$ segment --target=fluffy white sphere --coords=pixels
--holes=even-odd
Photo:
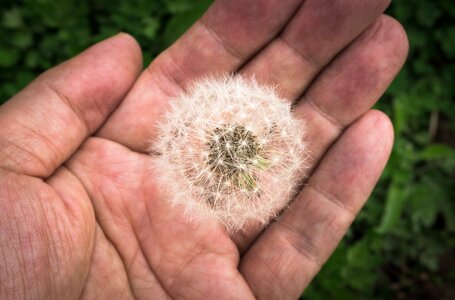
[[[158,138],[152,142],[151,152],[155,154],[154,165],[159,171],[161,186],[172,204],[183,206],[188,217],[197,219],[216,218],[230,232],[235,232],[250,224],[258,222],[265,224],[275,217],[289,202],[295,194],[305,168],[306,146],[303,141],[304,133],[304,124],[292,116],[290,101],[280,98],[272,87],[259,85],[254,79],[247,79],[240,76],[228,76],[219,78],[209,78],[197,82],[186,92],[171,100],[171,108],[166,114],[163,121],[158,127]]]

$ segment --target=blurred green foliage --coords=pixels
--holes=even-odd
[[[401,0],[393,3],[387,12],[402,22],[408,33],[411,46],[408,62],[377,107],[391,116],[395,127],[396,141],[392,156],[378,186],[356,221],[331,258],[304,294],[303,299],[455,299],[455,289],[449,282],[455,282],[455,45],[455,2],[448,0],[431,1]],[[93,43],[121,31],[129,32],[137,38],[143,49],[145,64],[182,34],[207,8],[212,0],[69,0],[65,1],[43,0],[1,0],[0,5],[0,103],[8,99],[44,70],[74,55]]]
[[[143,48],[144,56],[144,63],[148,64],[152,58],[178,38],[204,11],[210,4],[212,0],[134,0],[130,1],[118,0],[67,0],[63,1],[45,0],[0,0],[0,103],[4,102],[27,84],[41,72],[73,56],[94,43],[122,31],[130,33],[137,39]]]

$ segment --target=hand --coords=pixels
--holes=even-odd
[[[406,36],[400,25],[390,17],[380,16],[389,1],[256,0],[248,2],[237,0],[218,0],[201,19],[177,42],[162,54],[141,74],[141,52],[135,41],[124,33],[95,45],[78,56],[48,71],[0,108],[0,295],[1,299],[76,299],[161,299],[172,298],[205,299],[297,299],[332,252],[371,192],[387,160],[393,141],[392,125],[384,114],[370,109],[400,69],[407,52]],[[217,224],[209,223],[199,225],[189,222],[178,208],[170,208],[155,184],[158,173],[150,167],[150,157],[146,154],[152,126],[166,108],[167,99],[186,87],[194,79],[208,74],[235,72],[254,76],[262,82],[279,85],[280,92],[296,104],[295,114],[307,121],[312,173],[308,183],[281,218],[265,229],[258,227],[230,238]]]

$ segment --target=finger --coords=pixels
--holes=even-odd
[[[378,111],[370,111],[349,128],[337,142],[320,164],[308,184],[278,222],[269,227],[243,258],[240,269],[255,294],[258,298],[277,299],[297,299],[335,248],[371,192],[381,173],[390,153],[393,141],[393,129],[387,117]]]
[[[333,62],[324,71],[313,83],[300,100],[295,110],[295,116],[307,121],[307,134],[306,139],[310,141],[309,146],[313,166],[317,163],[327,149],[347,126],[371,108],[385,91],[405,62],[409,47],[405,31],[397,21],[387,16],[382,16],[354,43]]]
[[[390,2],[389,0],[362,1],[354,0],[322,0],[310,1],[305,2],[283,32],[268,45],[260,54],[255,57],[242,69],[242,73],[248,76],[254,75],[259,81],[277,86],[284,97],[292,101],[297,99],[313,79],[330,60],[345,47],[368,26],[381,15]]]
[[[141,68],[141,53],[139,47],[132,37],[125,34],[119,34],[90,48],[74,58],[46,72],[40,76],[27,87],[0,108],[0,167],[33,176],[47,177],[65,160],[74,152],[83,140],[100,126],[123,98],[135,80]]]
[[[346,126],[370,109],[383,93],[400,69],[406,57],[408,47],[406,35],[400,24],[390,17],[382,16],[372,25],[326,68],[313,83],[296,107],[295,114],[298,118],[305,120],[306,128],[306,138],[310,155],[308,160],[309,172],[318,163],[320,159],[333,142],[337,139]],[[259,224],[233,237],[241,252],[245,251],[263,228]]]
[[[118,142],[134,150],[145,152],[149,145],[151,127],[167,106],[169,97],[174,96],[190,82],[203,76],[236,71],[248,59],[272,39],[282,29],[298,8],[303,0],[262,0],[250,1],[247,6],[243,0],[217,0],[198,22],[172,46],[160,55],[147,69],[141,76],[124,102],[108,121],[99,133],[100,136]]]

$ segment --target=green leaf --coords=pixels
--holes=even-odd
[[[185,0],[167,0],[166,3],[168,11],[174,14],[185,12],[192,9],[194,4],[189,1]]]
[[[410,108],[408,104],[411,101],[409,100],[411,96],[408,94],[400,94],[394,99],[393,106],[393,113],[394,125],[395,131],[397,136],[406,129],[408,122],[409,124],[408,119],[411,114],[410,112],[411,112]]]
[[[455,162],[455,149],[447,145],[443,144],[433,144],[424,148],[421,152],[417,154],[417,158],[423,160],[445,159],[448,160]]]
[[[455,232],[455,202],[453,201],[454,197],[453,193],[451,198],[447,198],[442,200],[440,205],[442,214],[443,214],[446,224],[447,230],[452,233]]]
[[[377,228],[377,232],[381,234],[387,233],[393,231],[399,220],[401,216],[403,209],[405,203],[409,193],[409,190],[405,184],[395,176],[389,188],[385,204],[385,208],[380,225]]]
[[[426,185],[422,182],[418,185],[413,186],[409,196],[409,209],[415,232],[420,230],[420,226],[429,227],[433,225],[436,219],[437,215],[439,211],[439,206],[438,197],[440,197],[434,187]]]
[[[19,28],[23,26],[23,22],[22,18],[21,11],[18,7],[15,7],[5,12],[4,11],[2,23],[5,28],[14,29],[15,29]]]
[[[428,28],[429,27],[433,26],[438,19],[442,16],[442,12],[439,5],[436,3],[428,1],[422,1],[421,3],[421,7],[417,12],[417,18],[421,24]]]
[[[441,38],[442,48],[445,54],[450,58],[455,58],[455,27],[450,27],[443,31]]]
[[[11,41],[12,45],[19,49],[25,49],[32,45],[33,41],[32,35],[30,32],[26,31],[21,31],[23,32],[18,32],[12,35],[12,39]]]
[[[453,18],[455,18],[455,5],[453,1],[454,0],[438,0],[438,1],[441,5],[442,10],[447,13],[447,14]]]
[[[20,57],[20,54],[18,50],[14,49],[4,48],[0,48],[0,67],[4,67],[5,68],[15,66],[18,61]]]
[[[375,266],[374,260],[370,252],[368,241],[366,237],[350,247],[347,252],[347,263],[352,267],[368,269]]]
[[[153,39],[156,35],[160,25],[158,19],[154,18],[149,18],[145,20],[145,22],[144,27],[142,31],[145,36],[150,39]]]

